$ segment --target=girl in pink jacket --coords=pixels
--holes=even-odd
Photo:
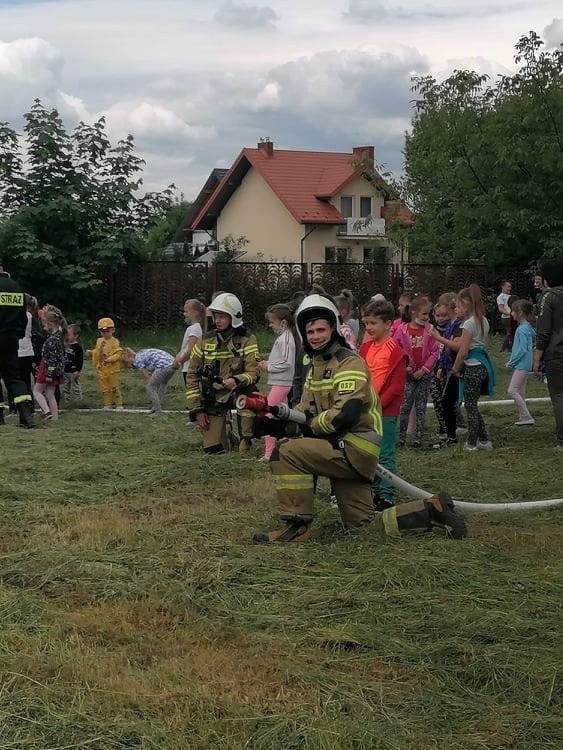
[[[439,354],[439,344],[430,335],[430,327],[429,319],[431,308],[431,301],[426,297],[415,297],[411,303],[411,321],[398,326],[393,335],[394,340],[399,344],[408,357],[406,382],[403,402],[401,407],[399,421],[399,446],[405,446],[410,411],[414,405],[416,420],[412,446],[420,449],[425,422],[426,408],[431,379]]]

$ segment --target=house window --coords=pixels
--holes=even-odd
[[[354,216],[353,211],[353,196],[341,196],[340,201],[340,212],[343,218],[350,218]]]
[[[351,254],[351,248],[344,247],[330,246],[325,246],[325,263],[344,263],[351,262],[352,255]]]
[[[364,263],[388,263],[388,252],[389,248],[385,246],[374,246],[370,247],[363,247],[363,255]]]
[[[372,215],[372,196],[360,196],[360,217],[365,218]]]

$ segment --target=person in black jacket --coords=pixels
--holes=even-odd
[[[32,400],[24,382],[20,377],[18,355],[19,340],[24,337],[27,323],[26,306],[24,293],[19,284],[13,281],[0,262],[0,377],[5,383],[13,398],[14,404],[18,410],[20,427],[31,428],[35,426],[32,415]],[[0,424],[4,423],[4,404],[0,403]]]

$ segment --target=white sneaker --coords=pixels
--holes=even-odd
[[[122,406],[116,406],[115,409],[117,411],[124,411],[124,406],[120,405]]]
[[[110,411],[113,409],[109,406],[104,406],[103,409],[105,411]]]
[[[533,425],[535,424],[535,420],[531,417],[530,418],[518,420],[514,423],[517,426]]]
[[[464,450],[468,451],[473,452],[477,451],[478,449],[477,445],[471,445],[467,443],[466,443],[464,447]]]
[[[335,495],[331,495],[330,497],[330,501],[332,506],[337,507],[338,505],[337,499]]]
[[[456,435],[460,436],[461,435],[467,434],[468,430],[466,427],[457,427],[456,430]]]
[[[493,446],[492,442],[490,440],[486,441],[478,441],[476,447],[478,450],[491,451],[493,450]]]

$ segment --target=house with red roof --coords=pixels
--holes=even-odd
[[[410,211],[394,198],[389,187],[374,169],[374,150],[372,146],[356,147],[349,153],[318,152],[275,149],[274,144],[268,140],[257,143],[257,148],[243,148],[230,169],[221,174],[214,170],[215,180],[207,181],[180,230],[178,238],[191,242],[194,237],[206,236],[218,242],[227,236],[247,238],[242,261],[315,262],[383,262],[393,260],[397,249],[389,229],[390,224],[404,226],[412,223]]]

